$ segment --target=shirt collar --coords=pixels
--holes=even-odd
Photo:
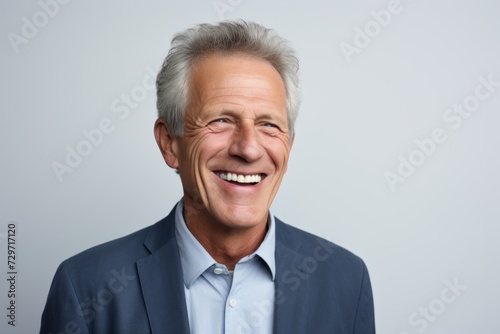
[[[177,242],[179,249],[184,282],[188,289],[204,271],[216,263],[216,262],[192,234],[187,227],[183,215],[183,211],[184,203],[182,198],[176,207],[175,218],[175,231]],[[268,220],[268,227],[265,238],[255,252],[241,259],[240,262],[248,261],[257,255],[266,263],[271,273],[273,282],[275,278],[275,223],[273,215],[269,211]]]

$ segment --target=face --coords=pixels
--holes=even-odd
[[[286,169],[292,142],[289,138],[286,104],[286,94],[283,82],[278,72],[269,63],[242,55],[211,55],[195,64],[190,79],[190,103],[185,115],[184,134],[181,138],[168,138],[165,159],[170,167],[178,168],[183,185],[185,208],[184,214],[188,224],[194,221],[230,229],[241,229],[254,227],[267,222],[268,210],[276,194]]]

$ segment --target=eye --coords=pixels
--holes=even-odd
[[[228,123],[228,120],[224,118],[218,118],[220,119],[215,119],[210,121],[208,124],[209,125],[213,126],[217,126],[222,125]]]
[[[218,131],[216,132],[222,131],[228,129],[231,125],[232,123],[230,119],[226,118],[218,118],[210,121],[207,125],[212,131]]]
[[[263,126],[268,127],[275,128],[279,129],[279,128],[276,124],[272,123],[271,123],[267,122],[269,123],[264,123]]]

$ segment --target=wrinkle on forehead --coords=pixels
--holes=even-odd
[[[283,97],[285,99],[284,90],[279,92],[279,96],[277,96],[276,86],[270,83],[268,77],[258,76],[252,76],[240,74],[232,74],[227,76],[224,80],[211,87],[207,87],[210,91],[219,93],[224,90],[223,95],[241,95],[250,97],[255,94],[265,98],[273,99]]]
[[[210,82],[221,88],[226,87],[235,87],[264,86],[271,90],[275,89],[277,84],[285,93],[285,85],[278,71],[267,61],[249,56],[244,54],[236,54],[230,55],[225,55],[215,54],[205,57],[194,64],[191,74],[191,81],[203,80],[203,77],[212,77],[216,72],[219,76],[224,71],[224,79],[216,82],[212,81]],[[261,66],[255,75],[248,75],[248,64],[258,62],[266,67],[264,71]],[[207,63],[211,63],[211,66],[202,66]],[[242,85],[242,82],[247,80],[246,85]],[[218,88],[216,87],[206,87],[209,88]]]

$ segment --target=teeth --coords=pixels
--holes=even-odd
[[[257,174],[258,175],[244,175],[233,173],[227,172],[229,173],[219,173],[219,177],[224,180],[237,182],[240,183],[257,183],[261,181],[261,176]]]

